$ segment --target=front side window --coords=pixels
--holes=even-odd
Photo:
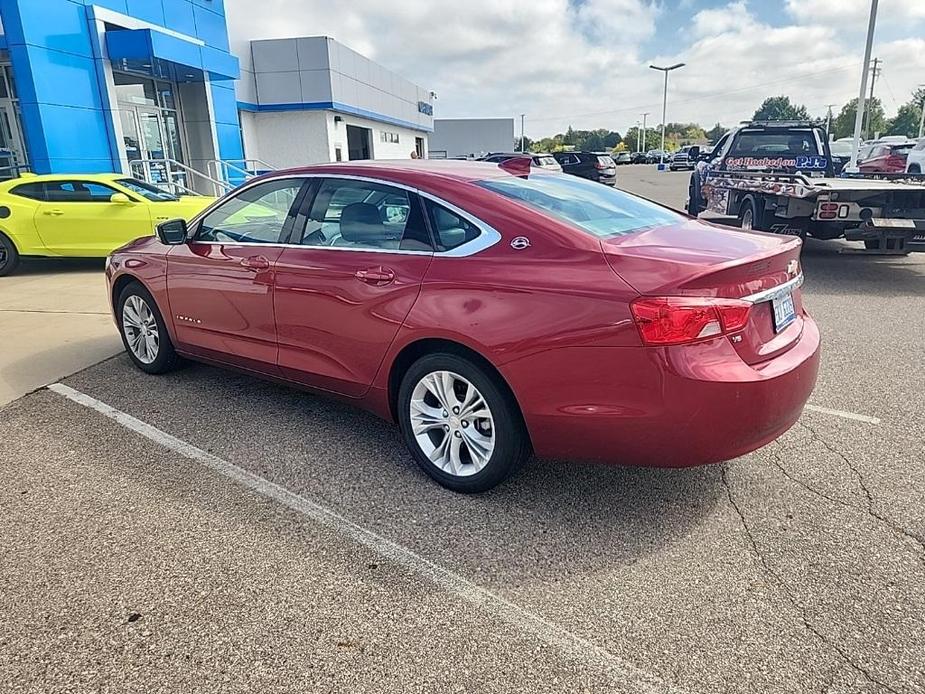
[[[583,231],[599,237],[609,237],[629,234],[648,227],[675,225],[684,222],[684,217],[649,202],[595,182],[575,177],[567,177],[548,174],[533,174],[526,178],[515,177],[491,179],[479,182],[480,186],[539,211],[549,216],[566,222]]]
[[[113,194],[120,192],[106,185],[87,181],[53,181],[45,183],[45,199],[51,202],[84,202],[109,203]]]
[[[311,206],[300,240],[301,245],[362,250],[396,250],[433,251],[418,197],[403,189],[368,181],[339,179],[325,179],[320,186]]]
[[[135,178],[127,178],[123,179],[118,179],[116,182],[125,188],[151,202],[168,202],[177,201],[178,197],[153,185]]]
[[[293,203],[303,184],[303,179],[279,179],[255,185],[227,200],[204,217],[195,240],[224,243],[279,243]]]

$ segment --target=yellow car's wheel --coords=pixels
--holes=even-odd
[[[10,275],[15,270],[19,263],[19,255],[17,250],[11,240],[0,232],[0,276]]]

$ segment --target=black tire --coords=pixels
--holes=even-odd
[[[917,164],[914,164],[910,165],[908,173],[913,174],[920,174],[921,172],[921,167]]]
[[[705,208],[704,202],[702,196],[700,173],[699,171],[694,170],[691,175],[689,186],[688,201],[688,213],[696,218]]]
[[[738,217],[740,228],[744,229],[749,228],[756,231],[768,231],[770,227],[770,215],[764,210],[762,205],[759,200],[751,196],[747,196],[743,201],[740,206]],[[750,226],[746,228],[746,221],[750,219]]]
[[[15,246],[9,238],[0,232],[0,276],[6,276],[12,274],[18,267],[20,260],[19,254]]]
[[[529,438],[518,406],[505,387],[497,382],[496,376],[470,360],[451,353],[434,353],[420,358],[406,372],[400,386],[397,401],[397,419],[406,444],[417,464],[438,483],[451,490],[463,493],[477,493],[491,489],[512,475],[531,454]],[[491,413],[494,447],[483,468],[477,472],[466,476],[447,473],[431,460],[416,439],[411,423],[411,402],[415,389],[424,378],[436,372],[449,372],[463,378],[481,394]],[[442,433],[439,427],[434,427],[434,435],[438,440],[444,434],[449,440],[450,432]],[[481,426],[474,422],[473,427]]]
[[[118,327],[126,351],[137,368],[149,374],[162,374],[175,369],[179,361],[162,316],[153,297],[147,289],[138,282],[133,281],[124,287],[120,293],[116,303],[116,310]],[[128,330],[125,325],[125,316],[126,304],[133,297],[139,297],[149,309],[153,317],[157,330],[157,343],[156,356],[150,361],[144,361],[137,355],[129,343]]]

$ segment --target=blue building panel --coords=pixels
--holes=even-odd
[[[0,39],[0,47],[8,50],[19,92],[23,133],[33,170],[38,172],[121,171],[122,148],[107,89],[107,65],[102,59],[94,6],[126,16],[124,29],[107,31],[105,43],[112,51],[111,58],[135,58],[134,69],[171,64],[170,74],[181,80],[209,78],[220,157],[235,159],[243,157],[237,109],[231,80],[239,76],[238,60],[230,54],[223,0],[0,0],[0,10],[5,34]],[[107,17],[108,22],[119,25],[118,17]],[[197,39],[186,41],[170,32]]]

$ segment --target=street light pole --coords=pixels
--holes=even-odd
[[[520,150],[522,153],[525,152],[525,132],[524,130],[525,114],[520,114],[521,118],[521,146]]]
[[[640,115],[644,116],[643,117],[643,121],[641,137],[641,143],[639,149],[640,152],[644,151],[646,146],[646,127],[647,117],[650,112],[646,112]]]
[[[864,106],[873,40],[874,36],[879,0],[871,0],[871,6],[861,81],[857,105],[851,157],[849,162],[845,168],[847,172],[858,172],[857,164],[860,146],[860,138],[864,115]]]
[[[828,104],[827,107],[826,133],[827,138],[831,139],[831,122],[833,113],[831,109],[838,104]]]
[[[667,115],[667,102],[668,72],[685,66],[685,63],[679,63],[674,65],[666,67],[661,67],[652,65],[648,66],[652,69],[664,72],[664,82],[663,105],[661,132],[661,155],[660,168],[664,167],[665,143],[665,131]]]

